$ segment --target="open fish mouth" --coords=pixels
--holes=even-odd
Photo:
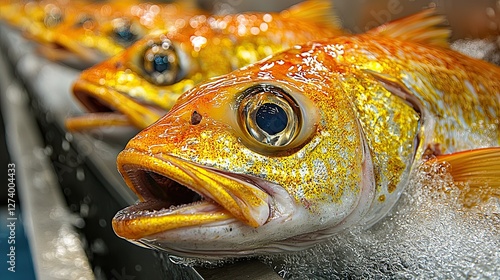
[[[103,86],[81,79],[76,81],[73,87],[73,91],[74,95],[89,112],[81,116],[71,117],[66,120],[66,126],[69,131],[82,131],[105,126],[134,126],[142,129],[153,123],[165,114],[165,110],[141,103],[114,89],[109,87]]]
[[[266,223],[272,216],[272,197],[264,180],[250,176],[223,171],[202,166],[171,155],[164,154],[153,156],[142,153],[132,149],[126,149],[120,153],[117,160],[118,168],[128,185],[140,198],[139,202],[118,212],[113,219],[112,225],[116,234],[123,238],[135,240],[174,229],[205,225],[223,221],[228,222],[238,220],[249,226],[258,227]]]

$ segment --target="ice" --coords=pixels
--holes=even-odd
[[[456,41],[451,44],[451,48],[455,50],[475,58],[484,60],[497,65],[500,65],[500,36],[495,37],[483,39],[461,39]]]
[[[264,256],[260,258],[286,279],[337,279],[344,278],[389,279],[427,279],[431,278],[448,279],[489,279],[498,278],[500,274],[500,222],[499,201],[493,199],[472,209],[463,208],[459,189],[452,183],[451,178],[445,171],[439,168],[419,170],[396,206],[390,214],[370,229],[355,228],[334,237],[328,242],[302,252],[284,255]]]

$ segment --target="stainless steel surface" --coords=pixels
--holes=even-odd
[[[69,210],[61,193],[57,178],[45,153],[43,142],[38,134],[38,128],[30,113],[27,95],[16,79],[6,70],[8,67],[4,55],[0,55],[0,82],[2,94],[0,96],[6,128],[7,141],[13,161],[16,165],[18,190],[25,224],[34,262],[37,279],[93,279],[94,276],[78,235],[73,229],[73,225],[76,218]],[[2,36],[6,34],[2,31]]]

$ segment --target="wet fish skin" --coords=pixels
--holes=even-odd
[[[296,47],[198,86],[184,94],[168,114],[133,138],[117,159],[118,167],[126,182],[144,201],[133,207],[148,209],[148,203],[163,200],[162,196],[154,196],[151,191],[159,187],[168,193],[168,185],[148,185],[146,173],[176,181],[201,194],[206,199],[198,203],[209,209],[204,212],[194,206],[180,205],[169,211],[166,205],[146,214],[125,209],[114,218],[113,225],[117,235],[180,255],[206,257],[235,256],[301,250],[353,225],[371,225],[384,216],[394,204],[410,179],[411,172],[427,154],[443,155],[471,149],[500,146],[500,69],[483,61],[479,61],[444,48],[366,34],[354,36],[343,36]],[[297,118],[293,121],[289,118],[285,130],[298,123],[298,132],[291,133],[289,142],[276,146],[262,143],[248,128],[259,129],[247,124],[246,102],[265,92],[263,103],[289,104]],[[255,214],[242,214],[243,210],[231,208],[227,201],[217,199],[212,192],[217,184],[207,180],[205,176],[232,178],[243,190],[251,189],[250,184],[269,196],[241,196],[232,189],[216,190],[229,193],[243,202],[239,207],[246,210],[245,202],[256,201],[258,206],[269,211],[267,220],[250,220]],[[187,222],[191,226],[167,227],[188,220],[195,214],[203,214],[204,220]],[[168,197],[175,200],[175,194],[169,192]],[[203,177],[193,170],[205,172]]]

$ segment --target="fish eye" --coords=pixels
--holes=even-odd
[[[112,21],[112,37],[121,45],[126,47],[130,45],[134,42],[139,38],[139,31],[136,27],[130,20],[123,18],[119,18]]]
[[[156,42],[150,42],[144,53],[143,58],[142,66],[147,75],[145,76],[152,82],[157,85],[168,85],[177,81],[180,68],[177,54],[169,39],[163,39]]]
[[[300,130],[301,116],[299,107],[289,94],[281,88],[275,86],[262,84],[249,88],[243,94],[244,97],[239,106],[239,110],[240,124],[245,128],[245,132],[252,138],[265,145],[276,147],[282,147],[287,145],[292,142]]]

